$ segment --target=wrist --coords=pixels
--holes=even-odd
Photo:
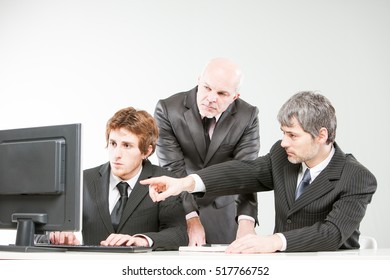
[[[195,187],[195,181],[193,177],[192,176],[188,176],[182,179],[185,181],[183,182],[184,190],[190,193],[194,191]]]
[[[186,215],[186,220],[189,220],[193,218],[199,218],[198,213],[195,211],[194,211],[190,212],[190,213]]]
[[[241,219],[238,221],[238,225],[241,227],[244,227],[255,228],[255,224],[254,221],[252,221],[248,219]]]
[[[284,235],[280,233],[275,233],[274,235],[273,233],[274,247],[275,251],[285,251],[286,248],[285,239]]]
[[[135,238],[136,239],[135,244],[137,246],[151,247],[151,245],[147,237],[143,235],[136,235]]]

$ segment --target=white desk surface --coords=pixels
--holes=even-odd
[[[345,250],[330,252],[313,252],[291,253],[254,254],[228,254],[217,252],[190,252],[168,251],[161,251],[145,253],[112,253],[90,252],[41,252],[10,252],[0,251],[0,260],[67,260],[75,260],[79,259],[92,260],[102,260],[106,259],[113,260],[117,259],[124,260],[130,260],[134,259],[139,260],[145,259],[150,260],[156,259],[175,260],[179,259],[182,261],[188,260],[195,261],[193,260],[207,261],[208,259],[213,260],[217,258],[226,260],[243,259],[252,260],[256,259],[263,260],[288,260],[313,259],[317,260],[322,259],[336,260],[334,259],[353,260],[371,259],[374,260],[390,260],[390,248],[382,248],[379,249]]]
[[[158,280],[168,279],[172,280],[195,279],[209,280],[222,279],[248,280],[255,279],[289,279],[312,280],[315,274],[315,279],[373,279],[386,280],[390,279],[390,249],[370,249],[329,252],[294,253],[252,254],[228,254],[217,252],[193,252],[163,251],[143,253],[115,253],[65,252],[33,253],[0,251],[0,269],[4,275],[17,275],[17,279],[40,280],[47,277],[56,277],[56,279],[93,279],[100,280],[109,279]],[[40,272],[36,274],[37,268],[41,268]],[[378,271],[382,271],[379,276]]]

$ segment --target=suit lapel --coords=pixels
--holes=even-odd
[[[318,176],[310,185],[307,189],[294,203],[290,213],[296,212],[314,201],[319,199],[325,195],[327,193],[334,189],[334,186],[329,180],[327,169],[325,168]]]
[[[143,169],[136,184],[132,190],[121,218],[120,224],[118,226],[118,232],[120,231],[123,225],[129,218],[134,212],[135,210],[141,203],[149,194],[149,189],[138,182],[141,180],[146,179],[151,177],[152,171],[151,163],[149,161],[145,161],[145,163],[143,167]]]
[[[196,96],[197,88],[195,88],[187,97],[184,104],[188,110],[184,112],[184,116],[186,123],[191,135],[191,139],[193,139],[193,142],[199,154],[203,161],[205,160],[206,152],[206,144],[203,132],[203,127],[200,116],[198,108],[196,102]]]
[[[212,139],[204,162],[205,166],[206,166],[212,157],[218,149],[223,141],[226,137],[230,130],[234,127],[236,123],[236,119],[234,118],[234,114],[236,111],[236,107],[234,103],[232,103],[231,107],[230,107],[223,113],[218,121],[213,133]]]
[[[105,226],[110,233],[114,231],[112,224],[108,206],[109,181],[110,173],[109,162],[101,166],[99,171],[100,175],[94,183],[94,185],[96,196],[97,205],[100,216]]]
[[[207,166],[207,164],[218,149],[225,138],[236,122],[234,115],[237,109],[234,102],[229,106],[221,116],[215,128],[211,142],[208,151],[206,151],[206,143],[204,137],[203,127],[196,100],[197,87],[188,94],[186,99],[184,105],[188,110],[184,114],[185,121],[187,126],[189,130],[195,146],[198,152],[204,163],[204,166]]]
[[[334,144],[336,149],[334,154],[331,160],[328,165],[315,179],[308,188],[293,205],[290,211],[290,214],[297,211],[316,200],[320,199],[322,197],[327,193],[331,191],[335,188],[335,183],[340,180],[341,174],[345,164],[345,155],[336,144]]]
[[[288,204],[290,209],[294,206],[295,202],[295,194],[297,183],[297,179],[301,164],[290,164],[285,167],[284,171],[285,185],[285,191],[287,198]]]

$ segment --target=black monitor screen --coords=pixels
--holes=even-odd
[[[81,124],[60,125],[4,130],[0,130],[0,229],[16,229],[16,240],[14,245],[21,250],[34,246],[34,234],[42,234],[47,231],[76,231],[80,230],[81,203]]]

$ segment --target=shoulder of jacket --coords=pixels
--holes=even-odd
[[[241,98],[239,98],[235,100],[236,104],[236,106],[248,108],[254,109],[258,109],[257,106],[249,103],[243,99]]]

